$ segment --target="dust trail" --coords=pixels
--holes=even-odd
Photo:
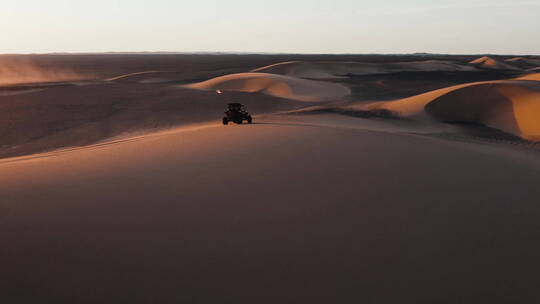
[[[38,65],[27,58],[4,58],[0,57],[0,86],[30,83],[36,83],[80,80],[89,78],[89,76],[78,73],[67,67],[47,67]]]

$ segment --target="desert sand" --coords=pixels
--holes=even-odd
[[[540,300],[538,273],[539,239],[540,122],[540,80],[525,67],[495,68],[468,65],[476,56],[426,56],[224,55],[123,55],[30,56],[31,65],[71,70],[82,78],[8,84],[0,88],[0,244],[0,302],[5,303],[480,303],[533,303]],[[227,102],[244,102],[254,117],[254,124],[224,126],[219,123]],[[380,67],[372,73],[353,75],[329,68],[350,66],[351,71],[360,66]],[[301,66],[316,67],[315,74],[288,70],[302,61]],[[511,66],[510,56],[495,59]]]
[[[258,302],[265,303],[305,301],[316,303],[356,301],[405,302],[472,303],[479,300],[497,303],[530,298],[531,293],[523,293],[522,285],[536,281],[537,228],[540,164],[537,155],[494,144],[448,141],[440,138],[365,129],[357,118],[324,115],[295,118],[261,118],[258,124],[225,128],[214,123],[72,150],[3,161],[0,165],[0,191],[3,197],[2,244],[10,244],[2,250],[2,283],[3,297],[28,303],[37,299],[58,302],[93,303],[112,299],[116,302]]]

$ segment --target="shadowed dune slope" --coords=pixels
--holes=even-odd
[[[523,80],[482,82],[451,87],[430,92],[409,98],[390,102],[375,103],[367,106],[368,109],[384,109],[392,111],[401,116],[415,118],[427,118],[427,116],[446,122],[457,122],[478,123],[510,133],[532,141],[540,141],[540,82]]]
[[[185,86],[193,89],[212,90],[235,91],[254,93],[259,93],[293,100],[314,102],[336,100],[348,96],[351,92],[349,88],[343,85],[339,84],[301,79],[287,76],[264,73],[241,73],[239,74],[233,74],[215,78],[210,80]]]
[[[428,61],[408,62],[386,63],[341,62],[316,62],[294,61],[278,63],[253,70],[252,72],[263,72],[303,78],[322,79],[339,78],[350,75],[357,75],[384,74],[400,72],[423,71],[474,71],[475,67],[460,65],[449,61],[429,60]]]

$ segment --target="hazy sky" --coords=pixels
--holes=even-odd
[[[174,51],[183,52],[200,51],[332,53],[398,53],[421,52],[458,53],[540,54],[540,0],[334,0],[330,1],[312,0],[197,0],[193,1],[179,0],[1,0],[0,5],[0,53],[136,51]]]

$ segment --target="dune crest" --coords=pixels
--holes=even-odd
[[[510,80],[506,81],[492,81],[467,84],[441,89],[401,100],[371,104],[365,107],[369,110],[383,109],[389,110],[403,117],[409,117],[415,119],[434,119],[446,122],[457,122],[478,123],[510,133],[531,141],[540,141],[540,83],[523,80]]]
[[[135,76],[145,75],[154,74],[166,73],[168,72],[160,71],[141,71],[143,72],[138,72],[126,74],[110,78],[104,80],[107,81],[115,81],[133,78]]]
[[[336,100],[348,96],[351,92],[349,88],[340,84],[302,79],[287,76],[264,73],[242,73],[238,74],[233,74],[219,77],[206,81],[185,86],[184,87],[195,89],[206,90],[236,91],[254,93],[260,93],[293,100],[311,102],[318,102]]]
[[[284,75],[295,77],[315,79],[325,79],[340,78],[352,75],[386,74],[400,72],[407,72],[422,71],[426,72],[435,71],[472,71],[477,70],[473,67],[458,64],[447,61],[431,60],[426,61],[387,63],[374,63],[352,62],[317,62],[295,61],[284,62],[271,65],[252,70],[252,72],[260,72]]]

